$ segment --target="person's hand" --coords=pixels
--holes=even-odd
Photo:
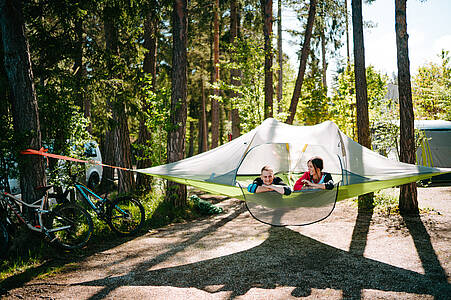
[[[305,179],[304,179],[301,181],[305,184],[303,185],[310,186],[311,184],[311,182]]]
[[[272,186],[273,185],[265,185],[265,184],[261,186],[266,187],[264,188],[268,191],[273,191],[274,190]]]

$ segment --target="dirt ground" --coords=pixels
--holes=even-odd
[[[251,217],[242,203],[235,199],[225,199],[219,203],[226,211],[216,216],[181,224],[175,224],[146,234],[89,256],[68,265],[59,273],[45,277],[34,278],[22,286],[6,291],[3,299],[118,299],[122,298],[137,299],[289,299],[293,298],[328,299],[451,299],[451,187],[418,188],[420,207],[434,208],[431,212],[422,214],[420,218],[410,217],[358,214],[355,204],[350,201],[339,202],[335,210],[329,218],[319,223],[302,227],[273,227],[260,223]]]

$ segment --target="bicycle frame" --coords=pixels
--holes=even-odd
[[[84,199],[96,213],[101,218],[105,217],[103,215],[104,211],[100,208],[94,203],[90,200],[89,195],[93,196],[94,197],[99,200],[99,203],[103,205],[105,202],[109,201],[107,197],[108,195],[108,191],[103,199],[102,197],[101,197],[84,185],[80,183],[75,183],[74,185],[76,189],[80,192]],[[121,213],[126,214],[128,213],[124,211],[119,207],[117,207],[117,208]]]
[[[75,183],[75,187],[80,193],[83,197],[84,199],[97,214],[101,214],[103,212],[102,211],[96,204],[91,201],[89,195],[93,196],[94,197],[99,200],[102,204],[106,202],[107,200],[107,196],[104,197],[106,198],[103,198],[96,194],[94,192],[84,185],[79,183]]]
[[[55,232],[63,230],[70,228],[70,226],[65,226],[52,229],[48,229],[43,225],[42,215],[51,211],[43,208],[47,200],[48,195],[47,193],[40,199],[30,204],[23,201],[18,197],[3,191],[3,199],[5,203],[22,223],[24,223],[30,230],[42,233],[48,233]],[[14,203],[19,206],[25,206],[30,208],[34,210],[38,215],[39,227],[35,226],[25,219],[21,211],[16,209],[12,203]]]

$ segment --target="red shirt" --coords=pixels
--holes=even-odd
[[[314,181],[309,172],[308,171],[304,173],[301,178],[298,179],[295,184],[293,189],[296,191],[302,190],[304,183],[301,181],[305,179],[311,182],[316,183],[318,182],[314,182]],[[320,181],[319,179],[318,183]]]

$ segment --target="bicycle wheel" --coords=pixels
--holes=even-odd
[[[5,257],[8,249],[9,243],[9,236],[6,227],[3,223],[0,223],[0,257]]]
[[[91,217],[87,211],[81,207],[75,204],[64,204],[58,206],[52,211],[49,226],[49,233],[50,241],[60,248],[67,250],[79,249],[86,245],[92,235],[93,225]]]
[[[143,205],[137,200],[133,198],[129,197],[119,197],[110,204],[107,209],[107,222],[111,229],[117,234],[121,236],[127,236],[135,234],[139,229],[143,226],[145,218],[145,211]]]

